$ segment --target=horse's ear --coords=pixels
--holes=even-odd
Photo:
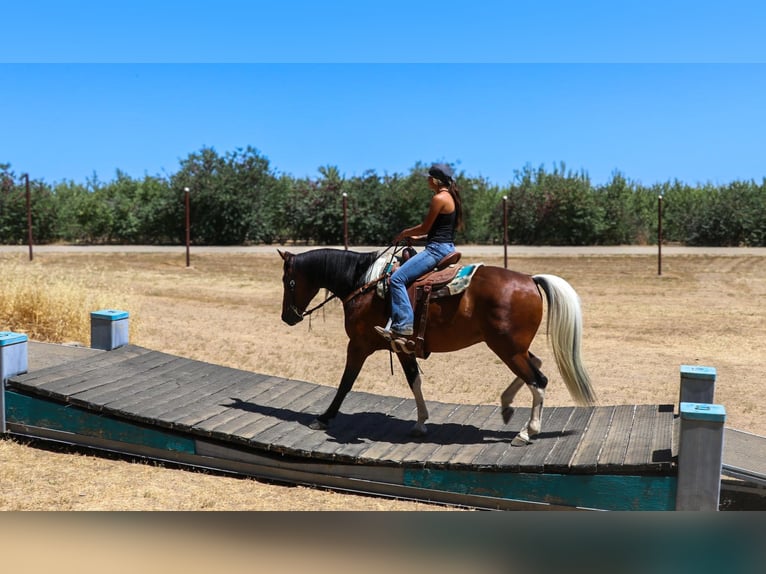
[[[286,261],[290,258],[292,257],[292,254],[291,253],[286,251],[284,252],[278,249],[277,250],[282,259]]]

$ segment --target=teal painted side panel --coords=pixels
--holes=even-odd
[[[534,474],[428,469],[406,469],[404,477],[404,485],[452,492],[495,497],[514,500],[608,510],[675,510],[677,477],[673,476],[650,476]]]
[[[6,417],[8,422],[22,424],[126,443],[179,452],[196,454],[195,441],[158,430],[142,427],[132,423],[109,418],[76,407],[64,405],[36,397],[29,396],[6,390]]]

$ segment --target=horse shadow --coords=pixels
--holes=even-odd
[[[453,445],[490,444],[498,442],[511,442],[518,432],[513,430],[499,430],[482,428],[468,422],[463,424],[435,421],[427,421],[428,434],[414,437],[411,433],[415,420],[403,419],[381,412],[363,411],[351,413],[340,412],[330,423],[326,429],[313,432],[322,432],[326,434],[329,441],[341,444],[357,444],[370,441],[396,444],[417,443],[441,445]],[[231,403],[222,406],[233,408],[276,419],[281,422],[295,425],[297,430],[299,426],[306,427],[315,420],[318,413],[298,411],[289,408],[263,405],[231,397]],[[576,431],[554,431],[541,432],[535,440],[566,436]]]

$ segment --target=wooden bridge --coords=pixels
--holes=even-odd
[[[624,405],[587,408],[553,407],[544,408],[543,431],[528,447],[510,447],[510,441],[529,416],[529,409],[518,408],[508,426],[503,424],[498,407],[429,402],[429,435],[415,440],[408,433],[416,416],[414,400],[354,392],[349,394],[340,413],[327,431],[311,431],[306,425],[328,404],[336,389],[207,363],[130,345],[107,351],[29,342],[29,372],[8,377],[3,397],[7,432],[189,465],[276,480],[380,495],[483,508],[511,509],[550,508],[557,509],[658,510],[675,509],[678,477],[677,415],[673,405]],[[761,472],[766,485],[766,471],[746,471],[757,478]]]

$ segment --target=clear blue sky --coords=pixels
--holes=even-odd
[[[0,163],[51,183],[64,180],[83,182],[95,173],[102,182],[113,179],[118,168],[134,177],[175,172],[184,158],[206,145],[222,154],[251,145],[268,158],[275,171],[299,177],[316,175],[319,167],[333,164],[347,177],[372,169],[379,173],[407,173],[417,162],[448,161],[469,174],[506,186],[520,167],[565,163],[568,169],[586,171],[596,184],[606,182],[615,170],[646,185],[677,178],[689,184],[765,178],[764,143],[766,131],[766,2],[715,2],[654,0],[610,2],[534,1],[289,1],[51,1],[3,2],[0,52]]]

